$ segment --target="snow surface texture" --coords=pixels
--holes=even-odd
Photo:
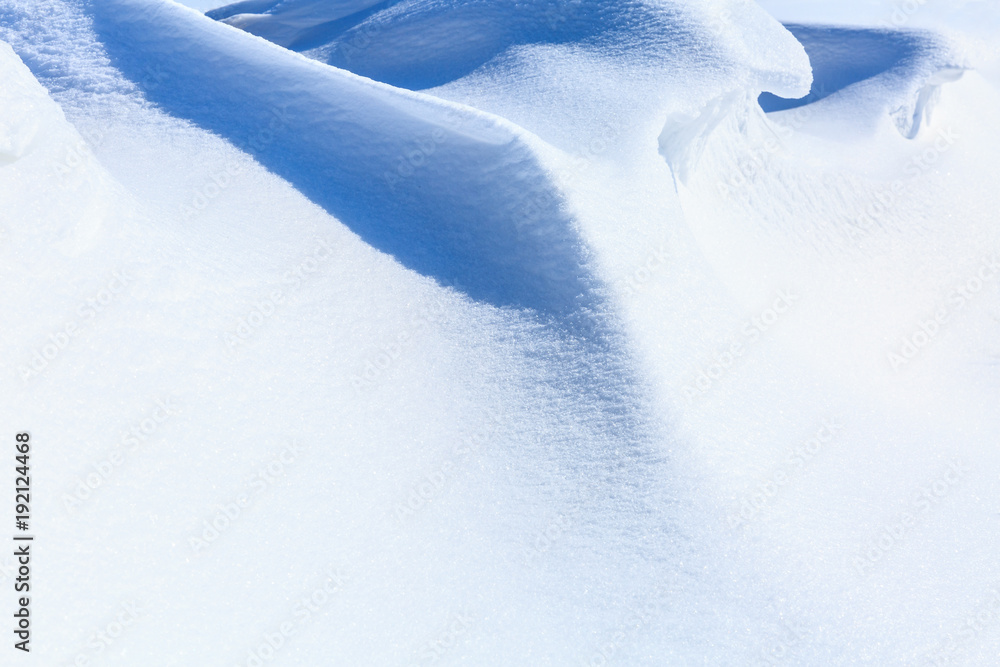
[[[181,4],[200,11],[206,12],[230,4],[224,0],[184,0],[178,4]]]
[[[998,333],[1000,326],[996,165],[1000,151],[1000,14],[993,3],[661,1],[599,2],[250,0],[205,14],[164,0],[0,0],[0,277],[4,282],[2,422],[34,439],[34,651],[19,662],[40,665],[504,665],[995,664],[1000,648]],[[13,556],[0,556],[0,576],[9,590]]]

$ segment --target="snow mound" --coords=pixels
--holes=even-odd
[[[137,11],[135,1],[111,0],[94,7],[97,32],[107,37],[110,58],[164,109],[225,137],[291,183],[370,243],[421,273],[461,289],[479,301],[566,313],[592,300],[584,247],[561,203],[562,196],[538,162],[530,136],[509,123],[470,108],[394,88],[318,64],[173,5],[158,3],[149,11]]]
[[[927,31],[907,30],[867,29],[794,24],[787,27],[804,46],[812,63],[814,80],[808,96],[797,100],[783,99],[769,92],[761,96],[760,103],[766,112],[789,110],[830,98],[855,108],[855,115],[870,118],[889,114],[902,135],[913,139],[929,116],[939,95],[940,85],[958,80],[965,66],[963,57],[955,46],[943,37]]]
[[[716,97],[735,91],[800,96],[807,93],[812,78],[807,55],[792,35],[751,1],[717,0],[710,2],[582,2],[578,0],[549,0],[537,3],[452,1],[379,3],[332,22],[301,29],[294,38],[287,35],[300,13],[322,16],[345,5],[303,0],[271,7],[259,14],[234,13],[241,4],[210,14],[265,37],[281,33],[280,42],[316,60],[403,88],[423,90],[493,111],[527,128],[559,148],[570,150],[613,127],[618,143],[647,150],[654,145],[666,117],[677,104],[692,112]],[[534,111],[557,103],[561,113],[540,120]],[[689,94],[680,98],[671,92],[683,87]]]
[[[547,0],[531,4],[505,0],[487,3],[468,0],[328,3],[318,0],[299,1],[261,4],[240,3],[208,13],[216,18],[333,65],[405,88],[418,89],[433,87],[457,79],[517,46],[578,44],[608,55],[625,55],[666,65],[697,42],[704,51],[718,50],[715,66],[739,63],[759,76],[761,87],[792,91],[800,87],[808,67],[793,43],[766,13],[747,0],[713,0],[707,3],[671,2],[582,2],[578,0]],[[760,48],[760,37],[766,40],[766,48]]]
[[[4,154],[0,166],[0,308],[19,315],[0,341],[0,356],[13,361],[0,399],[0,421],[30,425],[40,446],[39,527],[48,545],[38,613],[39,664],[81,664],[96,656],[88,642],[126,601],[139,600],[151,615],[102,652],[119,664],[431,664],[830,664],[996,663],[996,632],[950,649],[948,632],[991,600],[982,592],[999,579],[996,518],[982,499],[997,498],[998,306],[998,72],[972,72],[941,86],[966,60],[951,57],[944,39],[904,30],[822,28],[807,16],[790,31],[744,0],[591,2],[245,2],[213,14],[230,26],[168,2],[141,0],[4,0],[0,29],[51,99],[7,50],[0,52]],[[798,107],[764,113],[761,92],[801,98],[813,82],[807,49],[814,51],[818,82]],[[109,127],[109,137],[92,158],[54,102],[80,127]],[[294,617],[294,641],[268,643]],[[297,623],[310,597],[325,603]],[[927,512],[912,499],[931,488]]]
[[[335,32],[338,26],[345,27],[362,20],[375,11],[394,4],[391,0],[342,0],[335,2],[317,2],[313,0],[245,0],[207,12],[209,17],[229,24],[285,47],[297,50],[296,45],[313,40],[325,33]]]

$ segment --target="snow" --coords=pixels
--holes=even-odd
[[[433,664],[993,664],[1000,645],[996,609],[997,384],[1000,232],[996,229],[1000,18],[991,2],[927,3],[898,23],[893,2],[680,1],[592,2],[253,0],[226,7],[153,0],[0,0],[0,305],[5,313],[0,421],[34,441],[35,632],[29,665]],[[0,556],[6,591],[13,560]]]
[[[184,0],[181,4],[202,12],[206,12],[231,4],[223,0]]]

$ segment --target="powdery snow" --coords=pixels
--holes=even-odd
[[[243,2],[208,14],[161,0],[0,0],[0,266],[5,370],[0,415],[35,441],[36,642],[25,664],[271,664],[944,664],[992,664],[999,647],[993,612],[969,634],[965,619],[994,608],[997,475],[1000,246],[995,221],[1000,63],[990,43],[1000,24],[988,3],[965,3],[966,14],[930,5],[893,24],[893,3],[669,2]],[[123,613],[137,619],[111,640],[110,624]]]

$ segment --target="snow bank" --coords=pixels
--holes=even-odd
[[[449,631],[454,611],[472,623],[450,654],[481,663],[502,651],[505,661],[564,663],[571,651],[583,654],[634,605],[647,604],[659,576],[636,554],[648,543],[673,551],[674,515],[659,497],[676,492],[657,483],[664,460],[646,447],[644,408],[630,401],[632,369],[600,312],[578,313],[587,296],[569,304],[532,292],[527,306],[490,305],[519,295],[503,286],[529,277],[492,272],[491,245],[476,260],[474,281],[498,287],[478,304],[467,296],[477,285],[447,287],[411,269],[370,245],[268,167],[279,163],[323,166],[315,181],[317,199],[340,197],[360,211],[390,205],[335,186],[351,182],[343,170],[369,174],[370,157],[396,166],[379,141],[396,150],[405,128],[439,128],[456,106],[385,88],[292,55],[273,68],[277,48],[187,11],[154,15],[146,2],[97,7],[99,34],[75,5],[32,1],[16,7],[17,21],[0,26],[79,126],[104,130],[87,144],[140,204],[125,215],[109,215],[87,252],[65,258],[40,230],[47,219],[70,225],[87,218],[84,195],[111,212],[118,195],[82,187],[80,199],[60,200],[41,176],[60,160],[37,151],[6,167],[10,181],[33,178],[38,188],[3,187],[0,196],[18,226],[2,246],[3,310],[25,314],[2,338],[9,379],[0,406],[5,421],[36,423],[32,437],[51,443],[38,510],[51,564],[37,597],[61,602],[38,612],[36,629],[49,640],[32,657],[42,666],[103,658],[146,665],[161,661],[254,664],[272,625],[294,620],[295,638],[283,644],[280,659],[294,663],[409,664]],[[417,171],[401,175],[404,200],[451,202],[447,180],[481,180],[483,193],[457,193],[454,199],[479,201],[469,236],[490,235],[477,224],[498,215],[492,177],[537,176],[519,131],[488,116],[461,109],[458,122],[426,160],[447,155],[423,200]],[[183,39],[191,19],[209,29],[208,60],[143,58],[142,45],[173,49],[161,32]],[[200,110],[206,82],[247,102],[209,130],[210,113],[185,115],[177,109]],[[267,95],[275,74],[285,74],[283,96],[296,103],[288,129],[249,102]],[[138,605],[140,620],[111,645],[88,643],[125,604]],[[372,152],[316,156],[332,132]],[[522,229],[518,244],[553,243],[543,221]],[[537,212],[560,208],[549,189],[527,183]],[[251,81],[224,83],[226,55],[237,55]],[[529,267],[545,280],[566,281],[564,256],[558,263]],[[128,78],[112,66],[130,47],[141,57]],[[302,623],[300,601],[312,595],[330,597]],[[415,214],[371,220],[372,225],[405,227]],[[403,259],[421,251],[412,237],[395,241]],[[678,589],[705,585],[687,573],[669,576]],[[551,524],[566,532],[558,548],[543,541]],[[231,504],[247,494],[236,520]]]
[[[315,0],[254,5],[240,3],[212,12],[208,15],[263,36],[281,35],[279,43],[334,65],[407,88],[426,88],[453,80],[519,46],[581,44],[603,53],[629,54],[638,60],[666,65],[697,43],[703,54],[715,48],[722,51],[715,67],[738,65],[757,74],[760,87],[790,92],[799,88],[807,66],[793,40],[751,2],[740,0],[714,0],[710,3],[666,2],[613,3],[609,2],[582,3],[577,0],[549,0],[537,3],[493,2],[372,2],[328,3]]]
[[[322,36],[336,32],[357,23],[376,11],[394,4],[383,0],[350,0],[335,2],[317,2],[313,0],[249,0],[217,8],[206,13],[211,18],[216,19],[294,50],[301,50],[303,44],[322,40]]]
[[[921,125],[930,115],[939,96],[940,86],[958,79],[968,62],[956,44],[927,31],[855,29],[799,25],[792,25],[788,28],[805,47],[813,67],[814,81],[810,94],[801,100],[783,100],[769,93],[761,97],[761,106],[768,112],[790,109],[834,97],[842,106],[830,115],[852,116],[859,130],[866,123],[870,128],[885,116],[891,116],[900,133],[911,139],[919,132]]]
[[[554,0],[540,3],[492,2],[405,2],[374,5],[353,16],[281,41],[313,58],[395,86],[432,90],[438,96],[459,100],[503,115],[565,150],[591,141],[611,127],[618,144],[653,146],[666,116],[679,105],[689,114],[736,90],[756,94],[766,90],[790,97],[805,95],[811,80],[809,62],[801,46],[785,29],[750,1],[717,0],[707,3],[674,2],[586,3]],[[270,8],[257,14],[228,15],[229,9],[212,15],[265,36],[268,24],[286,28],[293,17],[308,10],[315,17],[331,11],[330,6],[310,0]],[[560,112],[540,118],[535,111],[550,105],[556,100]],[[680,99],[672,92],[684,88],[688,93]]]
[[[230,139],[342,220],[368,242],[398,258],[406,265],[447,284],[458,284],[473,297],[501,305],[515,305],[550,312],[569,312],[590,299],[584,251],[569,218],[560,211],[560,196],[541,169],[523,133],[509,124],[468,108],[409,93],[322,66],[171,5],[159,2],[140,12],[133,3],[116,0],[95,6],[98,33],[107,36],[110,55],[119,67],[143,86],[148,96],[169,111]],[[525,225],[523,211],[536,210],[530,225]]]
[[[122,664],[328,664],[742,664],[913,664],[947,658],[989,666],[998,652],[995,632],[950,644],[954,629],[993,601],[984,591],[999,578],[996,519],[982,499],[997,496],[997,290],[996,161],[999,154],[997,73],[972,70],[931,94],[954,65],[952,37],[911,30],[782,26],[748,2],[522,3],[243,3],[215,15],[303,51],[312,60],[168,2],[7,0],[0,28],[51,98],[7,49],[0,52],[1,310],[19,315],[0,341],[9,377],[0,390],[2,421],[30,425],[40,443],[39,531],[48,547],[38,622],[42,666],[102,658]],[[88,642],[126,605],[139,601],[143,619],[98,654]],[[810,91],[812,52],[817,76],[812,97],[767,114],[757,102],[762,91],[794,99]],[[72,156],[79,137],[53,101],[83,130],[97,159]]]

